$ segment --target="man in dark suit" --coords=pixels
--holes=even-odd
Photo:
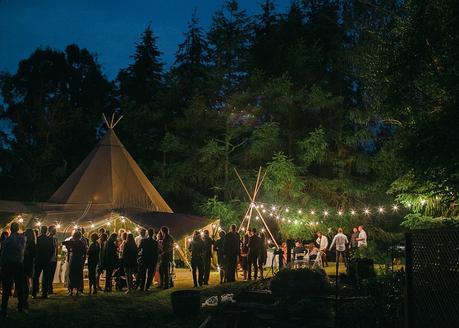
[[[152,284],[153,280],[158,259],[158,242],[154,238],[156,232],[152,229],[148,229],[148,237],[144,239],[141,239],[138,249],[139,276],[138,286],[141,291],[148,291]]]
[[[209,232],[208,230],[204,230],[204,235],[202,239],[203,241],[204,246],[203,259],[203,283],[204,285],[208,285],[210,273],[212,256],[212,248],[214,244],[214,240],[209,236]]]
[[[230,230],[226,236],[224,244],[224,251],[226,259],[227,267],[227,282],[235,282],[235,277],[237,265],[237,258],[240,252],[240,239],[239,235],[236,230],[236,225],[232,224]]]
[[[47,298],[49,290],[49,279],[51,260],[55,251],[52,237],[47,236],[48,229],[47,226],[42,226],[40,235],[37,239],[36,252],[35,267],[33,281],[32,296],[34,299],[39,291],[39,278],[42,273],[42,298]]]
[[[254,270],[254,277],[255,281],[257,279],[258,271],[258,259],[260,252],[261,244],[260,239],[257,234],[256,232],[256,228],[252,228],[248,235],[250,235],[248,245],[248,280],[252,280],[252,266]]]

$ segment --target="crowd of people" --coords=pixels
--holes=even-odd
[[[308,257],[308,262],[319,263],[317,264],[323,267],[328,265],[327,255],[329,251],[334,250],[336,257],[336,265],[338,265],[340,257],[341,259],[342,257],[346,267],[348,267],[349,253],[359,248],[367,246],[367,234],[362,225],[358,227],[354,227],[348,238],[348,236],[344,233],[342,228],[338,228],[336,234],[333,238],[330,245],[326,235],[319,231],[316,234],[316,240],[311,242],[302,242],[301,240],[297,240],[293,249],[293,259],[303,261],[303,257]]]
[[[158,288],[166,289],[172,286],[171,265],[173,258],[174,241],[167,227],[163,227],[157,232],[152,229],[140,229],[138,236],[122,229],[113,234],[101,227],[97,233],[90,234],[88,239],[83,228],[75,229],[71,235],[61,243],[57,239],[55,226],[41,226],[39,230],[27,229],[21,234],[18,223],[12,222],[9,231],[4,230],[0,237],[0,269],[2,284],[2,297],[1,314],[6,315],[8,301],[12,293],[13,285],[18,299],[18,310],[27,312],[29,295],[35,299],[41,291],[41,298],[46,298],[53,293],[53,283],[60,252],[64,249],[65,267],[65,285],[70,296],[84,294],[84,268],[87,263],[88,286],[90,295],[101,291],[112,292],[114,285],[117,290],[126,290],[126,294],[134,290],[147,291],[156,284]],[[242,272],[242,280],[250,280],[264,277],[264,269],[268,255],[268,245],[265,232],[257,232],[257,228],[249,228],[241,235],[233,223],[227,233],[220,228],[216,241],[211,237],[208,230],[196,231],[188,241],[188,247],[193,283],[196,288],[209,284],[210,271],[215,252],[220,283],[236,281],[238,267]],[[344,234],[342,227],[338,229],[330,244],[327,236],[319,231],[316,235],[316,239],[310,242],[296,241],[293,251],[294,260],[307,255],[310,260],[319,259],[320,266],[327,266],[327,252],[335,249],[337,262],[341,256],[347,267],[349,250],[367,246],[367,235],[363,226],[355,227],[349,237]],[[104,275],[106,284],[101,288],[100,283]],[[284,250],[284,257],[288,250]]]
[[[20,234],[19,224],[14,222],[9,226],[9,231],[5,229],[0,235],[0,274],[2,285],[2,292],[1,315],[6,316],[8,302],[13,290],[18,299],[18,310],[22,312],[28,312],[28,297],[36,298],[41,291],[41,298],[46,298],[53,293],[53,283],[57,265],[59,253],[62,248],[65,252],[65,285],[68,290],[68,295],[78,295],[84,292],[84,267],[87,262],[89,289],[89,293],[95,294],[99,291],[111,292],[114,284],[120,290],[126,288],[128,293],[134,290],[147,291],[153,286],[156,275],[157,287],[167,289],[173,284],[171,277],[171,263],[173,259],[173,253],[174,241],[169,232],[168,227],[162,227],[157,233],[152,229],[147,230],[141,229],[139,236],[134,238],[133,234],[122,229],[115,233],[111,233],[103,228],[99,229],[98,233],[91,233],[89,240],[85,235],[85,231],[82,227],[74,230],[71,236],[61,243],[57,239],[55,226],[41,226],[39,230],[27,229]],[[101,278],[105,273],[105,286],[101,288],[100,283]]]
[[[236,275],[238,264],[238,259],[242,269],[244,280],[252,280],[252,271],[253,273],[253,279],[263,278],[263,268],[266,263],[267,257],[267,248],[266,237],[263,232],[257,233],[256,228],[248,228],[242,239],[237,231],[236,225],[232,225],[228,233],[220,229],[219,233],[219,237],[216,241],[209,236],[209,230],[204,230],[203,234],[196,230],[188,245],[188,249],[191,254],[191,264],[194,287],[200,287],[208,284],[211,265],[214,250],[217,255],[217,261],[220,278],[220,283],[236,281]]]

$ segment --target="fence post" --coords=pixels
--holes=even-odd
[[[405,328],[414,328],[413,317],[413,270],[412,237],[412,233],[408,232],[405,235],[405,257],[406,265],[405,263],[406,272],[405,295],[404,300],[405,298],[405,310],[404,312],[405,322],[404,324]]]

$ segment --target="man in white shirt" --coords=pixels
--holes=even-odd
[[[138,248],[140,245],[141,240],[146,239],[147,232],[146,229],[142,228],[139,235],[135,237],[135,242]]]
[[[336,269],[338,272],[338,268],[340,255],[342,255],[346,268],[348,264],[346,253],[346,245],[350,243],[349,242],[347,237],[343,232],[342,228],[338,228],[338,232],[334,237],[330,246],[330,250],[331,249],[335,246],[336,252]]]
[[[317,231],[317,237],[316,242],[319,246],[319,250],[321,255],[322,263],[326,266],[328,266],[326,255],[328,244],[328,240],[326,236],[324,235],[319,231],[318,233]]]
[[[367,246],[367,235],[361,224],[358,228],[359,231],[359,235],[357,239],[356,237],[357,242],[357,246],[358,248]]]

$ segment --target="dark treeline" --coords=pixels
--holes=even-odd
[[[1,74],[1,92],[4,102],[2,117],[13,124],[13,138],[1,134],[0,199],[46,200],[88,153],[103,133],[101,114],[115,112],[126,117],[116,128],[120,138],[145,172],[176,211],[203,211],[208,215],[236,217],[246,198],[234,172],[234,167],[249,181],[253,181],[259,166],[270,168],[264,183],[262,200],[299,207],[346,208],[400,202],[417,212],[415,219],[457,215],[456,203],[459,187],[458,122],[459,73],[458,7],[455,1],[339,0],[315,0],[293,1],[287,12],[278,12],[274,1],[263,2],[258,15],[249,16],[236,1],[228,1],[215,15],[208,30],[201,27],[197,15],[193,14],[170,69],[164,68],[153,25],[146,27],[134,48],[131,65],[121,70],[114,81],[107,80],[92,53],[71,44],[64,51],[40,48],[20,63],[16,74]]]

